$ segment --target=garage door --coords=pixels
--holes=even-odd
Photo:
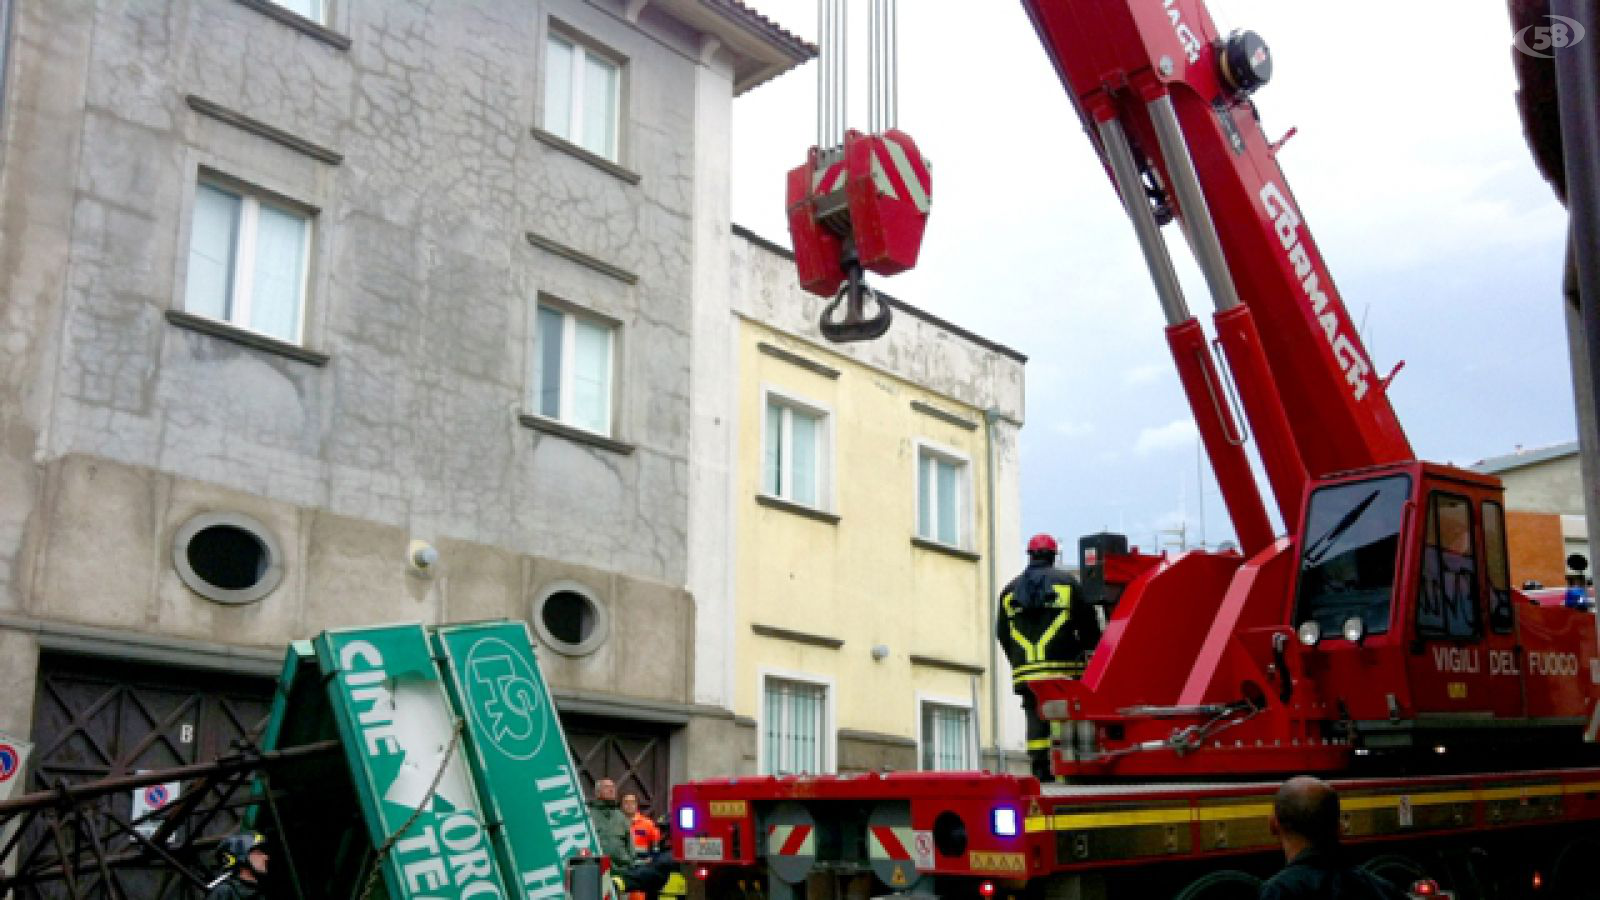
[[[642,807],[655,816],[666,812],[670,787],[670,737],[675,726],[628,720],[563,713],[562,722],[587,795],[593,797],[593,783],[607,777],[617,783],[619,796],[630,792],[638,796]]]
[[[256,739],[265,725],[275,683],[271,679],[70,656],[46,655],[41,660],[35,703],[32,738],[35,746],[30,788],[39,790],[64,782],[77,783],[206,761],[232,752],[236,741]],[[114,892],[92,872],[78,886],[84,896],[159,898],[192,896],[172,874],[154,871],[120,870],[110,876],[119,883]],[[106,798],[114,814],[126,821],[132,805],[132,793]],[[223,815],[209,825],[207,832],[221,836],[238,828],[237,818]],[[126,835],[98,836],[112,854],[130,841]],[[64,896],[66,891],[47,887],[22,893],[26,897]],[[38,834],[28,835],[29,842],[47,839],[41,825]]]

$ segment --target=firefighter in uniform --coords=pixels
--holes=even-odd
[[[261,883],[266,874],[268,861],[263,835],[253,832],[242,832],[222,839],[217,846],[217,860],[224,873],[208,886],[207,900],[250,900],[264,896]]]
[[[1049,534],[1037,534],[1027,544],[1029,563],[1024,571],[1001,591],[995,632],[1013,670],[1013,690],[1020,696],[1027,721],[1027,742],[1033,773],[1043,781],[1053,780],[1050,762],[1051,731],[1049,725],[1039,716],[1036,699],[1027,684],[1032,681],[1053,678],[1081,678],[1088,656],[1102,635],[1098,619],[1073,576],[1054,567],[1059,546]]]

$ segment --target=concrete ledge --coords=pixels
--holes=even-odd
[[[782,499],[766,494],[756,494],[756,502],[763,506],[791,513],[830,524],[836,524],[841,520],[839,515]]]
[[[223,671],[274,678],[281,672],[284,654],[278,651],[107,629],[85,625],[40,619],[14,614],[0,613],[0,628],[36,635],[41,650],[63,652],[111,659]]]
[[[274,142],[289,149],[331,165],[339,165],[344,158],[342,154],[241,113],[227,108],[194,94],[189,94],[186,98],[187,105],[196,112],[239,129]]]
[[[242,5],[342,51],[348,51],[352,42],[348,36],[332,30],[321,24],[291,11],[269,0],[236,0]]]
[[[972,664],[930,656],[915,654],[909,654],[909,661],[914,665],[973,675],[984,675],[987,670],[984,666]]]
[[[964,430],[971,431],[976,430],[978,426],[977,422],[913,399],[910,404],[911,408],[915,411],[955,426]]]
[[[943,554],[971,562],[975,562],[981,559],[981,554],[919,537],[914,536],[910,539],[913,546],[926,550]]]
[[[677,702],[648,700],[589,692],[552,690],[552,695],[560,712],[629,719],[674,725],[685,725],[694,717],[704,714],[696,706]]]
[[[838,379],[841,374],[839,370],[766,342],[759,342],[757,346],[759,351],[764,354],[791,364],[829,379]]]
[[[752,623],[751,630],[756,635],[829,649],[839,649],[846,642],[842,639],[757,623]]]
[[[234,326],[230,324],[177,309],[168,309],[165,314],[168,321],[175,326],[319,367],[328,364],[330,355]]]
[[[623,282],[629,285],[637,284],[638,276],[634,273],[585,253],[572,247],[531,231],[525,235],[528,242],[533,246]]]
[[[637,173],[577,145],[539,127],[532,127],[531,132],[533,137],[546,145],[565,153],[608,173],[631,185],[637,185],[641,179]]]
[[[840,728],[837,732],[838,739],[890,747],[902,747],[917,748],[917,743],[915,739],[867,731]]]
[[[581,443],[585,443],[623,455],[631,455],[635,449],[634,445],[630,444],[567,425],[558,421],[527,413],[523,413],[518,416],[518,421],[525,427],[551,434]]]

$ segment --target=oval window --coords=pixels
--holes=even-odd
[[[283,572],[278,542],[262,524],[247,516],[229,513],[209,513],[192,518],[179,529],[174,541],[174,563],[181,580],[194,591],[215,602],[227,604],[244,604],[257,601],[276,588],[282,579]]]
[[[590,653],[604,641],[609,624],[606,610],[586,587],[572,582],[562,582],[545,588],[535,602],[532,616],[536,630],[543,641],[559,653],[575,656]]]

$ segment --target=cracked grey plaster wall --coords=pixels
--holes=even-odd
[[[229,0],[85,2],[22,2],[25,41],[64,15],[81,44],[53,64],[82,70],[81,149],[71,168],[59,368],[44,457],[87,454],[410,531],[511,548],[672,585],[684,584],[687,505],[694,89],[690,37],[658,22],[651,36],[590,4],[489,0],[471,3],[347,2],[339,16],[353,46],[342,52]],[[202,166],[318,208],[307,344],[332,356],[321,368],[174,328],[163,317],[182,291],[188,208]],[[618,436],[638,448],[628,457],[521,427],[532,302],[541,290],[622,321]],[[636,186],[536,141],[546,23],[551,16],[628,57],[623,164],[641,175]],[[333,167],[193,112],[183,101],[191,93],[341,152],[344,163]],[[530,229],[639,274],[632,287],[526,244]]]

